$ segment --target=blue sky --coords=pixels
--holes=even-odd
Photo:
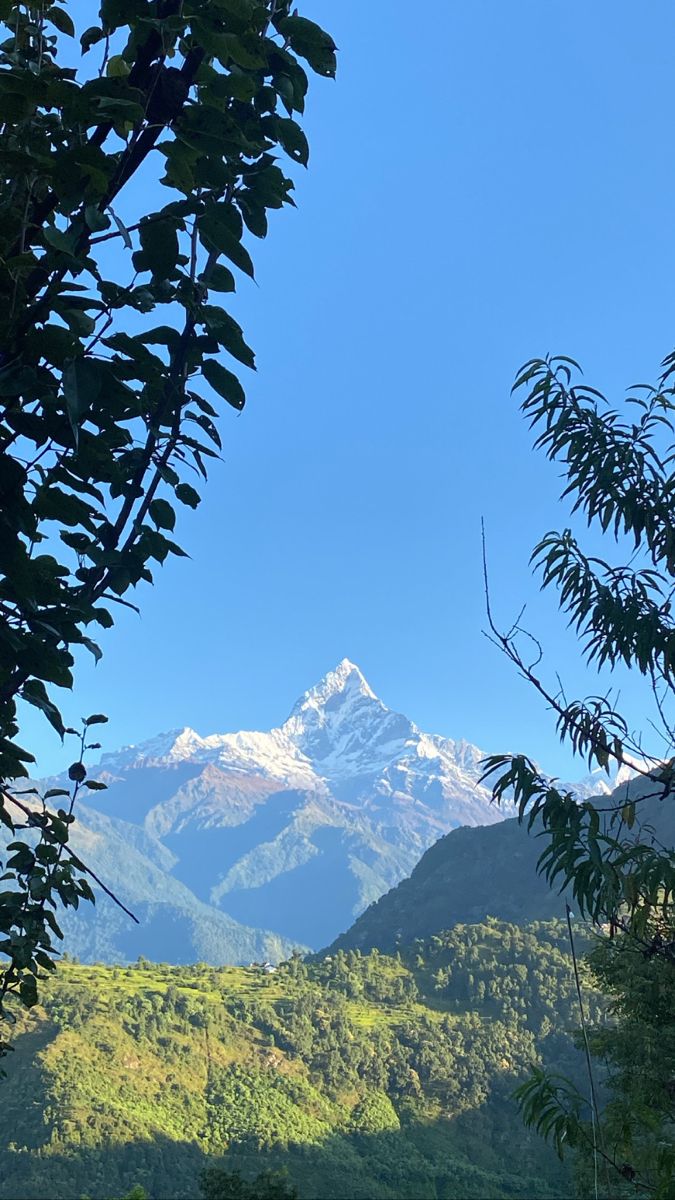
[[[297,210],[276,214],[267,243],[254,245],[258,286],[244,281],[234,309],[258,355],[244,414],[223,413],[224,463],[215,466],[200,510],[181,514],[180,539],[192,558],[171,563],[140,596],[142,618],[125,613],[103,643],[106,656],[97,669],[82,661],[74,694],[62,706],[70,720],[95,709],[107,712],[106,749],[188,723],[202,732],[269,726],[283,720],[296,697],[345,655],[357,661],[379,696],[429,731],[470,739],[488,751],[526,750],[553,772],[569,770],[548,713],[484,638],[479,519],[486,517],[494,607],[507,625],[525,601],[551,670],[560,669],[571,693],[597,688],[580,667],[552,597],[540,599],[528,566],[530,549],[544,531],[567,523],[554,468],[532,453],[530,436],[509,393],[515,371],[525,359],[551,350],[579,358],[589,381],[617,397],[635,380],[651,381],[675,341],[672,118],[673,7],[663,0],[640,6],[612,0],[430,1],[421,8],[399,0],[306,1],[301,10],[329,27],[341,51],[338,81],[313,84],[305,123],[312,149],[309,173],[297,173]],[[30,717],[29,733],[43,771],[65,764],[57,738]],[[623,696],[636,722],[640,712],[640,689],[623,680]]]

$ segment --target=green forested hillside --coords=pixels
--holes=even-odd
[[[141,962],[130,969],[61,964],[39,1007],[21,1015],[0,1108],[0,1198],[118,1196],[141,1183],[152,1197],[196,1197],[201,1167],[216,1162],[251,1175],[269,1167],[286,1167],[302,1198],[430,1198],[564,1197],[572,1186],[549,1149],[525,1131],[509,1095],[532,1061],[545,1061],[576,1074],[579,1060],[569,1033],[577,1024],[569,960],[562,925],[538,923],[524,929],[490,920],[420,941],[401,955],[342,953],[308,965],[295,958],[269,976],[261,969],[157,966]],[[599,999],[591,992],[588,1003],[597,1010]]]
[[[542,827],[535,821],[531,832],[514,817],[492,826],[455,828],[427,850],[409,876],[365,910],[352,926],[333,943],[332,949],[358,949],[365,953],[373,947],[394,952],[398,944],[409,944],[415,937],[426,937],[461,922],[481,922],[489,914],[521,925],[530,921],[560,919],[565,913],[565,900],[537,870],[537,862],[546,844],[539,835]],[[612,793],[612,802],[621,806],[630,792],[631,798],[642,797],[633,835],[649,842],[654,834],[663,846],[675,847],[675,816],[670,805],[650,793],[650,781],[632,780]]]
[[[555,919],[564,915],[564,902],[537,873],[536,864],[542,849],[541,842],[514,818],[490,826],[457,828],[438,840],[422,857],[409,876],[374,903],[334,943],[332,948],[369,950],[373,947],[394,951],[399,943],[407,944],[419,936],[425,937],[461,922],[483,921],[488,914],[519,923],[541,919]]]

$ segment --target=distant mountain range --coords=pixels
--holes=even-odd
[[[295,946],[317,949],[329,943],[370,905],[412,871],[422,854],[450,829],[499,824],[509,813],[492,805],[489,790],[478,783],[483,752],[469,743],[427,734],[376,697],[357,666],[345,659],[297,701],[285,723],[269,732],[239,732],[202,736],[187,727],[105,755],[90,774],[108,784],[108,791],[93,793],[78,808],[75,843],[84,858],[141,920],[137,928],[103,896],[93,914],[87,906],[66,920],[70,949],[86,960],[129,960],[139,955],[180,963],[202,959],[216,963],[282,958]],[[594,778],[578,786],[583,793],[602,790]]]

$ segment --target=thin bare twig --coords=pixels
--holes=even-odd
[[[100,878],[93,870],[78,858],[78,869],[82,870],[91,877],[111,900],[128,916],[137,924],[141,924],[139,920],[122,902],[119,898]],[[33,810],[10,792],[3,790],[2,797],[21,811],[29,821],[34,815]],[[70,807],[71,814],[76,796],[72,796]],[[30,828],[38,828],[31,824]],[[37,789],[35,793],[40,798]]]
[[[492,611],[490,593],[487,561],[486,538],[484,520],[481,518],[482,559],[486,613],[490,634],[485,633],[486,637],[502,651],[516,667],[519,672],[536,690],[559,717],[565,720],[570,728],[583,732],[580,722],[569,718],[569,707],[563,707],[556,696],[552,694],[533,670],[536,663],[531,666],[527,665],[509,636],[500,631],[496,624]],[[592,734],[588,734],[588,739],[594,750],[600,749],[620,765],[628,766],[643,777],[653,780],[654,767],[643,767],[628,759],[622,752],[615,749],[612,744],[602,746]],[[646,757],[639,747],[631,740],[631,747]]]

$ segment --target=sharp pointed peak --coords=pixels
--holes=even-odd
[[[377,697],[371,688],[359,667],[351,660],[345,657],[335,667],[324,674],[318,682],[301,696],[294,707],[294,713],[301,708],[322,706],[335,697],[341,695],[360,696],[364,698],[377,701]]]
[[[376,698],[375,694],[371,688],[359,666],[345,656],[337,665],[334,669],[326,674],[321,682],[322,683],[329,681],[343,685],[349,680],[357,685],[362,692],[372,698]]]

